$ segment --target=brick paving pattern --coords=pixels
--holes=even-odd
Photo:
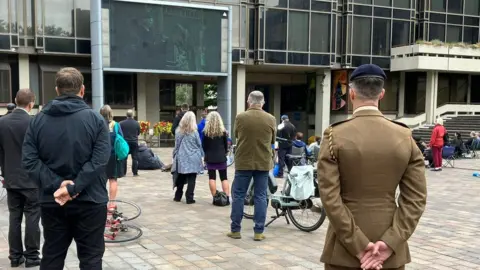
[[[142,216],[131,222],[141,227],[145,234],[137,241],[123,244],[107,245],[104,260],[104,269],[297,269],[324,269],[319,260],[323,246],[328,220],[316,231],[312,233],[301,232],[292,225],[287,225],[284,219],[276,220],[266,231],[267,240],[260,242],[253,242],[253,222],[247,219],[243,223],[243,239],[239,240],[228,239],[224,234],[229,231],[229,221],[230,207],[212,207],[206,174],[198,177],[195,198],[197,203],[193,205],[172,202],[173,194],[170,174],[157,171],[140,171],[140,177],[132,178],[130,171],[125,178],[119,180],[119,199],[135,202],[142,207]],[[414,235],[410,240],[412,262],[406,269],[480,269],[480,178],[472,177],[473,170],[479,164],[480,160],[456,160],[456,169],[445,169],[441,173],[427,172],[428,184],[428,203],[426,211]],[[0,204],[0,269],[9,269],[7,236],[8,232],[8,211],[5,198]],[[79,269],[74,243],[66,259],[66,269]],[[171,149],[155,149],[163,159],[168,162]],[[233,169],[229,169],[229,177],[233,178]],[[270,207],[268,213],[274,213]]]

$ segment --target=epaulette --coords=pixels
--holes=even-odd
[[[329,126],[332,127],[333,127],[349,121],[353,119],[354,118],[350,118],[348,119],[347,119],[334,123]]]
[[[386,118],[387,119],[393,123],[394,123],[403,127],[410,129],[407,125],[401,122],[393,120]]]

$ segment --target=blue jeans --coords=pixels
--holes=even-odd
[[[254,233],[263,233],[265,224],[267,207],[267,194],[269,171],[243,170],[237,170],[235,173],[235,177],[232,186],[232,197],[231,224],[231,232],[240,232],[244,209],[244,203],[246,195],[252,176],[254,181]]]

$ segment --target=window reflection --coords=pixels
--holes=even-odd
[[[445,25],[435,24],[430,24],[429,27],[429,40],[439,40],[443,42],[445,41]]]
[[[232,46],[235,47],[240,47],[240,7],[238,6],[232,6]]]
[[[50,0],[48,1],[44,1],[45,14],[44,18],[45,22],[45,34],[55,36],[73,36],[73,15],[74,5],[73,0]]]
[[[8,0],[0,0],[0,33],[8,33],[9,31],[8,9]]]
[[[474,44],[478,42],[479,40],[479,29],[475,27],[465,27],[464,29],[464,33],[463,42],[469,44]]]
[[[445,12],[446,10],[446,0],[431,0],[431,3],[430,10],[433,11]],[[455,1],[460,1],[458,0],[457,0]]]
[[[372,53],[374,55],[382,55],[386,56],[390,54],[390,20],[385,19],[381,19],[375,18],[373,22],[374,23],[373,28],[373,41],[372,46],[373,44]]]
[[[7,103],[11,102],[10,75],[10,71],[8,70],[0,70],[0,103]]]
[[[461,42],[462,40],[462,28],[459,26],[448,26],[447,31],[447,42]]]
[[[355,54],[363,54],[370,55],[371,41],[371,22],[372,22],[371,18],[359,17],[353,17],[353,31],[352,35],[353,41],[353,45],[352,52]]]
[[[449,2],[448,0],[448,12],[451,13],[462,13],[463,9],[463,0],[453,0],[455,1],[450,0]]]
[[[287,11],[283,10],[268,9],[265,13],[266,13],[265,18],[266,22],[265,41],[266,42],[265,46],[267,49],[286,50],[286,45],[287,23]]]
[[[408,45],[409,41],[409,30],[410,32],[409,26],[409,22],[407,21],[398,21],[394,20],[393,22],[392,29],[393,27],[392,33],[395,33],[392,37],[392,47],[399,46]]]
[[[133,74],[105,74],[104,79],[105,103],[111,105],[133,105]]]
[[[309,17],[309,13],[303,12],[290,11],[289,16],[289,25],[288,46],[288,50],[293,51],[308,51]]]
[[[478,16],[480,13],[480,1],[478,0],[465,0],[465,14]]]
[[[75,1],[76,23],[75,21],[76,35],[77,37],[88,38],[90,37],[90,1],[86,0],[77,0]]]
[[[330,19],[330,15],[326,14],[318,13],[311,13],[311,26],[310,33],[311,37],[310,46],[310,51],[315,52],[330,52],[330,26],[331,24]]]

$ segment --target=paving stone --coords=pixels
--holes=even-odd
[[[172,202],[171,174],[158,171],[140,171],[140,177],[133,178],[130,171],[127,176],[119,181],[119,199],[134,202],[142,208],[142,216],[130,222],[142,228],[143,236],[137,241],[120,244],[107,244],[104,256],[104,269],[240,269],[325,269],[319,260],[323,246],[328,220],[316,231],[311,233],[303,233],[292,225],[287,225],[284,219],[279,219],[270,225],[265,232],[267,239],[261,242],[253,242],[253,221],[243,219],[242,240],[229,239],[224,235],[230,228],[230,207],[216,207],[211,205],[211,197],[208,185],[208,178],[205,174],[197,177],[195,195],[197,203],[193,205],[186,205],[184,197],[181,203]],[[409,242],[413,262],[405,268],[422,270],[429,269],[480,269],[480,213],[478,209],[480,202],[480,178],[472,177],[473,170],[478,169],[479,160],[456,160],[454,169],[446,169],[438,173],[427,171],[428,187],[428,201],[426,210],[415,232]],[[9,265],[8,257],[8,210],[4,199],[0,204],[0,270]],[[79,265],[76,253],[76,244],[72,243],[66,259],[65,269],[78,269]],[[164,160],[170,160],[171,149],[153,149]],[[233,168],[228,168],[229,179],[233,179]],[[273,215],[273,209],[269,208],[268,216]],[[221,189],[219,180],[216,188]],[[279,179],[278,184],[282,185],[283,181]]]

